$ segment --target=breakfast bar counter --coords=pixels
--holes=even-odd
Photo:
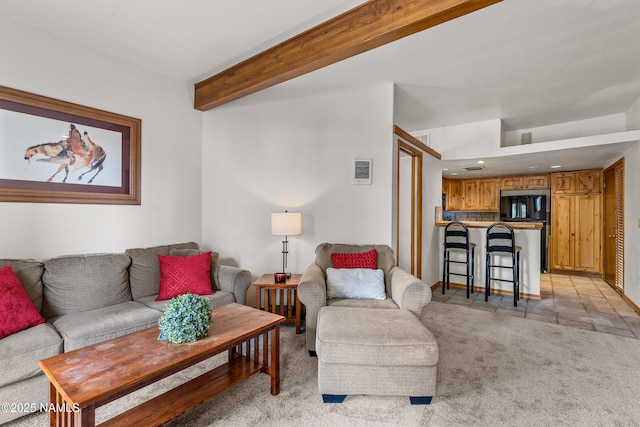
[[[540,299],[540,279],[541,267],[540,263],[541,243],[540,234],[544,224],[540,222],[507,222],[514,230],[515,244],[521,247],[520,262],[520,284],[521,298]],[[486,236],[487,228],[496,222],[476,221],[460,221],[468,227],[470,243],[475,243],[475,291],[484,292],[485,285],[486,243]],[[491,295],[513,295],[513,285],[507,282],[491,281]],[[444,227],[452,221],[438,220],[434,224],[439,227],[439,244],[443,249],[444,239]],[[450,275],[450,284],[466,285],[465,277]],[[439,276],[442,281],[444,253],[442,249],[439,252]],[[506,269],[498,269],[501,278],[511,280],[511,271]],[[465,268],[463,264],[451,265],[452,272],[463,273]],[[500,257],[504,265],[511,265],[511,259],[507,257]],[[464,254],[455,254],[461,256],[464,260]]]

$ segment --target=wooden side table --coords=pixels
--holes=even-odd
[[[301,274],[292,274],[285,282],[279,283],[275,282],[274,274],[264,274],[253,283],[256,289],[256,308],[280,315],[285,316],[283,323],[295,324],[296,328],[296,334],[301,334],[301,325],[302,305],[298,299],[297,288],[302,276]],[[264,308],[261,307],[264,300]]]

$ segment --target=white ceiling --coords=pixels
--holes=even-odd
[[[505,130],[531,128],[627,112],[640,93],[640,0],[506,0],[479,11],[287,82],[282,86],[338,86],[394,82],[396,86],[396,114],[403,119],[399,125],[409,132],[438,127],[502,118]],[[233,1],[209,0],[98,0],[1,0],[0,13],[102,51],[189,83],[195,83],[293,35],[359,4],[361,0],[237,0]],[[591,149],[584,162],[605,161],[615,154],[603,149]],[[530,162],[560,162],[555,152],[552,160],[539,155]],[[503,168],[514,163],[505,161],[494,173],[505,173]],[[580,150],[569,150],[571,159]],[[520,162],[530,164],[526,157],[520,156]]]

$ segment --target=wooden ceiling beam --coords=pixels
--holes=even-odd
[[[205,111],[296,77],[386,44],[496,3],[503,0],[370,0],[338,16],[316,26],[202,81],[195,84],[194,108]]]

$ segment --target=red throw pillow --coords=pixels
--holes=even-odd
[[[26,291],[13,271],[11,265],[0,268],[0,339],[12,334],[28,328],[45,322],[45,320],[38,311],[36,307],[30,299]]]
[[[363,253],[332,253],[331,255],[332,267],[336,269],[353,268],[362,268],[377,269],[377,251],[374,249]]]
[[[209,295],[214,294],[212,287],[210,275],[210,262],[211,252],[188,256],[168,256],[158,255],[161,278],[160,276],[159,294],[155,301],[167,300],[182,294],[191,293],[202,295]]]

